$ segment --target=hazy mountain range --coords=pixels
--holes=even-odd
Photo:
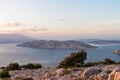
[[[0,43],[22,43],[35,40],[37,39],[30,37],[18,34],[0,34]],[[95,39],[81,39],[79,40],[74,40],[72,41],[77,41],[89,44],[89,43],[96,44],[120,44],[120,40],[109,40]],[[52,42],[54,43],[55,42],[56,44],[56,41]],[[52,40],[51,39],[51,41],[52,41]],[[79,43],[78,42],[78,44],[79,44]]]
[[[105,44],[120,44],[120,40],[108,40],[96,39],[82,39],[77,41],[82,41],[86,43],[98,44],[102,44],[100,45]]]
[[[0,34],[0,43],[20,43],[34,40],[34,38],[28,37],[23,35],[17,34]]]

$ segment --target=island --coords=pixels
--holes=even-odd
[[[119,54],[120,56],[120,49],[118,50],[114,50],[113,53],[115,54]]]
[[[74,50],[81,50],[94,49],[98,47],[93,46],[83,42],[71,40],[66,41],[62,41],[50,40],[34,40],[32,41],[27,42],[20,44],[16,45],[19,46],[32,48],[45,49],[64,49],[67,50],[65,49]]]

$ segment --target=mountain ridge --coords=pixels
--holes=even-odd
[[[35,39],[33,38],[19,34],[2,34],[4,33],[0,34],[0,43],[20,43],[30,41]]]

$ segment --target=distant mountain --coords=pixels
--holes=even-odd
[[[80,39],[76,41],[80,41],[88,43],[101,40],[102,39]]]
[[[102,44],[100,45],[107,44],[120,44],[120,40],[108,40],[96,39],[79,39],[81,40],[77,40],[75,41],[80,41],[90,44],[88,43],[93,44]]]
[[[86,43],[78,41],[72,41],[74,40],[68,41],[60,41],[48,40],[50,41],[42,40],[33,40],[35,41],[31,41],[21,44],[17,45],[19,46],[33,48],[47,49],[66,49],[77,50],[81,50],[92,49],[97,48]]]
[[[89,43],[96,44],[120,44],[120,40],[96,40],[98,41],[93,41]]]
[[[0,34],[0,43],[18,43],[30,41],[35,39],[33,38],[31,38],[23,35],[17,34]]]

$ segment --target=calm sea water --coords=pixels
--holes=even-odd
[[[18,62],[19,64],[34,63],[40,63],[45,66],[57,66],[61,60],[62,60],[72,52],[77,52],[77,50],[62,50],[46,49],[37,49],[31,48],[19,47],[15,45],[17,44],[0,44],[0,66],[5,66],[11,62]],[[112,51],[116,49],[120,49],[120,45],[114,45],[110,46],[101,46],[98,48],[94,50],[87,50],[88,54],[86,62],[97,61],[101,61],[105,58],[111,58],[111,59],[116,61],[120,61],[120,55],[113,54]]]

